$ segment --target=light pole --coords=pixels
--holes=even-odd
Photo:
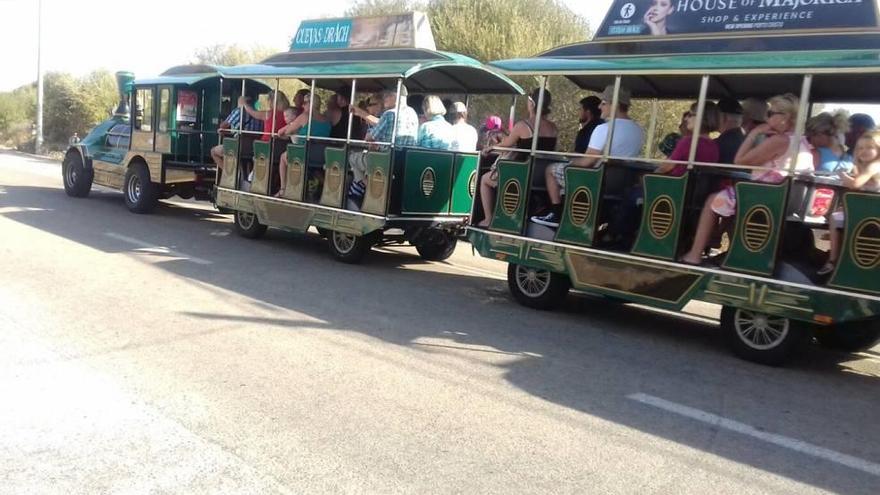
[[[37,42],[37,93],[36,124],[35,153],[40,154],[42,149],[43,141],[43,74],[41,68],[41,34],[42,0],[38,0],[38,19]]]

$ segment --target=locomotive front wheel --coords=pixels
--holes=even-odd
[[[92,185],[93,177],[93,171],[85,169],[81,155],[77,152],[72,152],[67,153],[62,163],[62,174],[65,191],[68,196],[75,197],[86,197],[89,193]]]

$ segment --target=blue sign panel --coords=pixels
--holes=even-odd
[[[728,35],[743,32],[856,28],[877,28],[877,9],[876,0],[615,0],[597,34],[597,38],[641,36],[694,35]]]
[[[291,50],[344,49],[350,47],[353,24],[353,19],[341,19],[337,20],[324,20],[304,21],[300,26],[291,44]]]

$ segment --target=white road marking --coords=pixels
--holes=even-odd
[[[744,435],[813,457],[825,460],[876,476],[880,477],[880,465],[872,462],[792,438],[762,431],[750,425],[726,418],[694,408],[671,402],[661,398],[641,393],[635,393],[627,396],[629,399],[707,424]]]
[[[111,232],[106,232],[105,236],[115,239],[138,247],[137,252],[160,254],[176,258],[180,258],[200,265],[211,265],[213,262],[170,249],[163,246],[159,246],[140,240],[123,235]]]

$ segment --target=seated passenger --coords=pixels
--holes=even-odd
[[[766,122],[769,109],[768,102],[762,99],[754,97],[749,97],[742,101],[743,116],[742,121],[742,128],[745,135],[747,135],[756,127],[760,126]]]
[[[579,117],[579,128],[575,138],[574,152],[580,154],[584,154],[588,148],[590,140],[594,131],[597,127],[605,122],[601,115],[601,99],[595,96],[588,96],[580,100]]]
[[[639,210],[644,197],[644,193],[641,182],[635,186],[627,188],[624,193],[624,199],[609,223],[605,241],[621,249],[628,250],[635,234],[638,230]],[[693,103],[685,116],[684,136],[678,140],[674,148],[668,157],[672,161],[663,163],[657,167],[654,173],[679,177],[687,172],[687,164],[672,162],[687,162],[689,158],[699,103]],[[720,118],[720,113],[717,106],[711,102],[706,102],[704,109],[696,150],[695,161],[702,163],[717,163],[719,158],[719,148],[715,141],[708,136],[717,129]]]
[[[742,128],[743,116],[743,108],[737,100],[733,98],[722,98],[717,102],[717,107],[720,112],[720,122],[718,130],[720,134],[715,140],[719,150],[719,157],[718,162],[724,164],[733,164],[737,152],[745,137],[745,133]]]
[[[777,184],[786,178],[791,158],[790,150],[799,107],[799,98],[791,94],[784,94],[769,99],[770,109],[767,113],[767,122],[752,129],[746,137],[735,157],[735,164],[762,168],[752,170],[752,181]],[[698,266],[702,261],[702,255],[716,226],[719,217],[732,217],[736,211],[735,187],[731,185],[709,197],[704,204],[690,250],[680,258],[681,262]],[[813,153],[804,137],[798,145],[799,152],[797,164],[799,169],[812,169],[814,160]]]
[[[531,150],[534,132],[534,123],[537,116],[537,101],[539,97],[540,89],[534,89],[527,100],[528,118],[516,122],[511,131],[497,146],[501,148],[513,148],[525,150]],[[537,133],[538,137],[537,149],[544,151],[555,151],[558,133],[558,127],[547,117],[551,112],[552,96],[549,90],[545,90],[543,105]],[[497,160],[488,171],[480,178],[480,191],[484,217],[478,226],[488,228],[494,215],[495,193],[498,183]],[[529,156],[523,152],[503,152],[498,159],[513,160],[523,160]],[[491,146],[482,150],[486,154],[491,153],[495,146]]]
[[[271,141],[273,131],[277,133],[277,131],[286,125],[283,114],[284,110],[291,107],[287,98],[281,91],[276,94],[273,90],[268,93],[268,110],[257,110],[243,97],[239,98],[239,107],[243,108],[250,116],[263,121],[263,133],[260,138],[261,141]]]
[[[601,96],[601,117],[607,122],[597,126],[592,135],[587,150],[588,156],[577,157],[569,163],[558,163],[548,166],[545,172],[548,193],[551,203],[550,212],[543,216],[535,216],[531,218],[532,222],[551,227],[558,227],[562,215],[565,180],[565,170],[568,166],[595,167],[599,162],[607,141],[610,127],[611,105],[613,98],[614,86],[608,85]],[[639,156],[644,145],[645,134],[642,128],[630,118],[628,114],[631,102],[631,93],[625,88],[621,86],[618,98],[618,109],[614,124],[614,131],[609,153],[614,157],[634,158]]]
[[[321,108],[322,103],[319,95],[306,94],[304,98],[304,103],[306,110],[278,131],[279,136],[284,137],[290,136],[293,141],[301,143],[305,141],[299,137],[304,137],[310,135],[313,137],[330,137],[331,125],[326,116],[322,113]],[[288,167],[287,154],[286,149],[281,155],[279,163],[280,180],[281,186],[275,197],[281,197],[285,192]],[[309,110],[310,101],[312,106],[312,119],[309,124]]]
[[[446,113],[446,109],[443,105],[442,101],[438,96],[432,95],[427,95],[423,101],[423,108],[426,121],[419,126],[417,143],[418,147],[445,150],[450,149],[454,139],[452,126],[444,117]]]
[[[305,95],[310,94],[310,89],[303,88],[296,92],[291,107],[294,111],[294,117],[297,117],[307,110],[307,107],[305,103]]]
[[[854,151],[854,165],[852,172],[840,171],[841,182],[846,188],[876,192],[880,192],[880,132],[872,131],[863,134],[856,143]],[[845,218],[843,209],[839,209],[832,214],[830,225],[830,251],[827,263],[817,271],[817,275],[827,275],[834,271],[840,252],[843,239],[843,231]]]
[[[849,121],[849,130],[846,134],[845,139],[845,143],[847,147],[847,151],[852,154],[857,141],[864,133],[874,131],[876,127],[875,123],[872,117],[866,114],[861,113],[857,113],[850,116]]]
[[[414,109],[403,103],[402,107],[398,113],[396,90],[386,90],[381,94],[384,111],[378,119],[367,112],[360,109],[355,110],[356,114],[368,122],[376,121],[375,125],[366,133],[365,140],[371,143],[384,143],[380,145],[375,144],[371,145],[371,149],[386,150],[394,135],[395,146],[415,146],[418,132],[418,117]],[[360,202],[366,190],[365,178],[367,169],[366,152],[356,150],[349,153],[349,164],[354,177],[349,192],[349,197],[356,202]],[[401,86],[401,101],[405,103],[408,92],[405,86]],[[400,119],[395,132],[395,123],[399,113]]]
[[[501,118],[495,115],[489,115],[486,119],[480,130],[478,142],[478,148],[483,156],[487,156],[492,155],[491,150],[494,146],[499,146],[503,139],[507,136],[507,132],[504,130]]]
[[[462,102],[458,101],[452,104],[452,110],[454,119],[452,127],[453,131],[453,141],[451,149],[456,151],[471,152],[475,152],[477,148],[478,136],[476,129],[467,122],[468,112],[466,105]]]
[[[348,136],[349,115],[354,111],[350,108],[351,88],[347,86],[343,86],[335,92],[335,107],[328,107],[326,115],[332,126],[330,137],[337,139],[346,139]],[[351,132],[350,134],[352,139],[363,139],[364,133],[363,127],[365,122],[360,118],[351,118]]]
[[[809,119],[806,124],[805,133],[811,145],[818,151],[819,159],[815,170],[827,172],[848,171],[853,167],[853,158],[842,145],[843,137],[849,130],[848,118],[845,112],[839,111],[832,114],[825,112],[821,113]]]
[[[235,107],[230,113],[224,121],[220,125],[218,129],[218,134],[221,138],[230,133],[232,137],[237,137],[240,125],[243,131],[260,132],[263,130],[263,122],[242,111],[241,107]],[[218,168],[222,169],[223,165],[224,150],[221,140],[220,144],[211,148],[211,156]],[[246,101],[250,104],[250,97],[246,97]]]

